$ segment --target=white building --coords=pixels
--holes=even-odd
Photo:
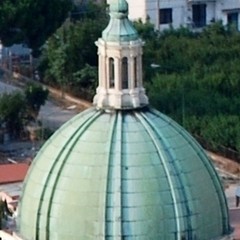
[[[136,0],[127,0],[129,4],[129,18],[133,20],[141,19],[144,23],[149,16],[151,22],[154,24],[157,30],[162,30],[170,27],[177,28],[181,26],[188,27],[194,30],[200,29],[205,26],[213,22],[221,20],[224,25],[229,24],[235,24],[238,30],[240,30],[240,19],[239,15],[240,11],[240,0]]]

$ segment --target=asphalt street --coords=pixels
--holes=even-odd
[[[64,108],[57,105],[50,101],[47,101],[45,105],[41,107],[41,109],[38,117],[41,122],[42,120],[43,125],[54,130],[58,129],[61,125],[70,119],[77,114],[77,112],[75,108],[75,104],[67,108]],[[21,89],[15,86],[1,82],[0,83],[0,94],[2,94],[5,92],[9,93],[15,91],[22,91]]]
[[[78,113],[74,104],[69,106],[66,108],[60,106],[56,104],[51,101],[46,101],[45,105],[41,107],[38,118],[41,121],[44,128],[48,128],[54,131],[58,129],[62,125]],[[41,141],[34,142],[30,141],[17,141],[11,142],[5,141],[4,145],[0,145],[0,151],[5,153],[8,157],[0,157],[0,163],[6,162],[10,159],[15,160],[19,162],[24,161],[29,158],[34,158],[42,144]],[[10,93],[16,91],[22,91],[22,89],[18,87],[0,81],[0,95],[4,93]]]
[[[20,90],[18,88],[9,84],[8,84],[1,82],[0,83],[0,94],[7,93],[9,93],[13,91]]]

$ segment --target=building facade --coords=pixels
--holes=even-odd
[[[239,15],[240,11],[240,4],[239,0],[137,0],[128,0],[129,6],[129,15],[130,19],[135,20],[140,19],[145,22],[148,17],[153,24],[154,24],[156,29],[161,31],[170,27],[177,28],[181,26],[188,27],[193,30],[197,30],[201,29],[207,25],[217,21],[221,21],[225,25],[230,24],[234,24],[239,31],[240,29],[240,19]]]

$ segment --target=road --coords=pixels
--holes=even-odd
[[[71,106],[67,108],[63,108],[57,105],[50,101],[46,101],[45,105],[41,107],[41,109],[39,113],[39,120],[43,122],[43,125],[50,128],[54,130],[58,129],[61,125],[70,119],[77,114],[77,110],[76,110],[74,105]],[[4,83],[0,81],[0,94],[2,94],[5,92],[9,93],[15,91],[22,91],[21,89],[12,85]]]
[[[18,88],[9,84],[8,84],[1,82],[0,83],[0,94],[7,93],[9,93],[13,91],[20,90]]]
[[[54,131],[58,129],[62,125],[74,116],[80,111],[75,108],[76,105],[70,105],[70,107],[68,103],[68,108],[64,108],[59,105],[55,104],[51,101],[46,101],[45,105],[41,107],[38,118],[41,121],[44,128],[48,128]],[[29,158],[34,158],[42,144],[41,142],[23,141],[18,141],[10,142],[5,139],[5,143],[2,145],[0,145],[0,152],[4,153],[4,156],[0,157],[0,163],[8,163],[8,159],[19,161],[17,162],[24,161]],[[16,91],[22,91],[22,89],[20,88],[0,81],[0,95],[4,93],[10,93]]]

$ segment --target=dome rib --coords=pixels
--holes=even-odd
[[[150,119],[146,119],[145,114],[141,113],[136,113],[136,115],[141,122],[144,127],[148,133],[151,138],[154,145],[157,150],[159,157],[159,159],[163,159],[162,160],[163,167],[167,177],[169,186],[170,186],[170,190],[173,202],[174,211],[175,215],[175,220],[177,233],[178,235],[177,239],[180,239],[180,234],[181,230],[180,225],[179,219],[180,221],[180,216],[179,211],[177,207],[177,200],[174,188],[174,186],[173,182],[174,182],[173,178],[170,173],[171,167],[170,169],[167,163],[168,159],[166,159],[166,156],[164,156],[162,151],[159,148],[159,142],[156,142],[156,138],[158,134],[157,133],[156,135],[157,131],[152,122],[150,122]],[[164,146],[164,148],[166,144],[163,144],[163,139],[161,139],[162,143]]]
[[[221,206],[227,206],[227,201],[224,195],[224,191],[221,182],[217,173],[214,169],[214,167],[207,157],[204,153],[202,148],[196,140],[192,137],[185,131],[180,131],[182,128],[173,121],[172,120],[171,125],[179,135],[182,135],[183,137],[188,143],[192,148],[199,156],[201,158],[204,165],[208,172],[209,176],[215,176],[212,179],[214,185],[218,196],[219,201]],[[223,222],[222,220],[223,227],[222,225],[223,234],[229,234],[229,231],[230,227],[228,223],[229,215],[226,207],[223,212],[221,210]],[[158,117],[168,120],[166,116],[164,116],[157,111],[153,109],[150,110]]]
[[[142,109],[105,111],[92,108],[88,111],[79,115],[66,124],[53,135],[43,148],[44,152],[40,151],[34,162],[25,186],[19,215],[21,222],[20,233],[28,239],[42,240],[57,239],[94,239],[99,238],[107,240],[124,238],[129,239],[169,239],[174,240],[183,238],[214,239],[229,232],[227,209],[224,199],[217,200],[221,193],[219,178],[216,178],[214,170],[203,150],[196,144],[191,136],[173,120],[153,109],[147,107]],[[35,217],[30,221],[31,215],[28,210],[31,203]],[[80,225],[73,225],[76,221]]]
[[[53,189],[52,189],[48,203],[48,205],[46,217],[46,240],[50,240],[49,232],[50,234],[50,219],[51,209],[53,201],[52,201],[56,188],[60,175],[61,177],[61,172],[68,158],[68,154],[71,153],[72,148],[74,147],[77,141],[86,130],[92,122],[94,122],[101,113],[102,112],[95,112],[93,115],[89,116],[87,120],[84,122],[85,123],[78,128],[77,128],[71,138],[69,139],[68,140],[55,159],[55,160],[48,173],[47,178],[43,187],[43,190],[41,195],[38,209],[37,214],[38,216],[36,224],[36,240],[40,239],[39,238],[41,221],[40,220],[41,212],[43,204],[47,191],[47,186],[51,180],[51,179],[55,177],[50,173],[57,171],[55,169],[60,161],[62,161],[59,166],[58,175],[56,175],[55,179],[52,180],[53,182]],[[66,148],[70,145],[69,149],[66,152]]]
[[[171,146],[167,140],[152,121],[145,114],[141,113],[142,116],[147,123],[148,124],[146,125],[151,127],[151,132],[152,130],[154,135],[155,134],[161,144],[166,151],[167,157],[167,161],[163,161],[163,165],[164,163],[166,169],[169,169],[169,171],[173,170],[176,180],[180,186],[180,188],[178,188],[179,193],[182,197],[181,198],[181,208],[185,208],[185,209],[187,216],[183,220],[185,224],[185,220],[186,222],[186,229],[180,229],[180,225],[182,225],[177,221],[180,217],[176,215],[176,224],[179,230],[178,233],[178,238],[182,237],[182,234],[185,234],[187,228],[187,235],[192,237],[193,233],[193,224],[191,214],[191,208],[189,204],[189,200],[188,199],[189,197],[186,191],[185,184],[185,180],[182,178],[180,174],[178,174],[181,170],[177,164],[177,159]],[[177,214],[177,204],[180,202],[175,199],[176,209]],[[162,118],[162,114],[158,114],[158,118]],[[159,154],[161,154],[161,151],[158,147]],[[175,190],[172,185],[173,192],[174,194]],[[168,163],[171,158],[171,164]],[[151,113],[155,114],[154,111]],[[149,110],[152,111],[152,109]],[[169,178],[171,178],[170,175]],[[174,183],[174,178],[173,181]]]
[[[50,217],[53,200],[54,195],[57,188],[58,181],[64,166],[68,159],[69,154],[73,151],[72,150],[75,146],[79,139],[82,135],[88,128],[101,114],[101,112],[95,112],[95,114],[91,116],[88,120],[87,119],[83,125],[82,125],[76,130],[74,135],[69,140],[67,145],[70,145],[69,149],[67,151],[61,164],[59,169],[58,174],[55,179],[53,186],[53,189],[51,193],[50,198],[47,215],[46,236],[46,240],[50,240],[49,234],[50,232]],[[63,156],[59,155],[57,159],[60,157],[61,158]],[[70,143],[73,142],[72,144]]]
[[[227,202],[225,196],[223,195],[224,191],[222,188],[221,182],[218,175],[210,161],[206,158],[206,156],[203,152],[203,150],[201,151],[198,150],[201,149],[199,145],[196,141],[195,139],[191,139],[191,142],[189,138],[190,137],[186,138],[188,140],[189,144],[194,150],[194,151],[198,152],[199,155],[202,160],[204,160],[203,163],[206,168],[208,171],[209,175],[214,176],[212,179],[215,186],[216,192],[218,196],[218,198],[217,198],[220,202],[220,206],[227,205]],[[227,211],[221,211],[223,220],[222,222],[223,224],[222,228],[223,230],[223,234],[229,234],[229,227],[227,219],[229,219],[229,215]],[[186,136],[186,132],[182,132],[182,135]],[[218,179],[219,179],[219,181],[215,180]],[[174,124],[173,127],[175,127]]]
[[[113,130],[111,136],[110,141],[108,169],[107,180],[106,204],[105,227],[105,234],[106,238],[116,237],[118,236],[122,236],[122,190],[122,159],[121,155],[122,143],[122,115],[117,112],[115,115],[115,117],[112,129]],[[114,174],[119,173],[119,177],[115,177]],[[116,209],[116,212],[111,211]],[[113,167],[117,168],[115,171]],[[117,178],[117,183],[115,182]],[[114,185],[112,184],[114,181]]]

